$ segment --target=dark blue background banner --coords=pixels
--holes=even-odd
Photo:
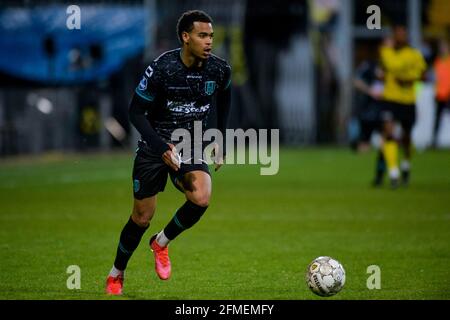
[[[72,15],[66,12],[68,6],[58,5],[45,6],[29,8],[11,8],[0,10],[0,71],[7,74],[28,80],[47,82],[56,82],[65,84],[80,83],[106,78],[113,73],[121,68],[127,59],[137,55],[143,50],[145,42],[145,19],[149,17],[141,7],[133,6],[108,6],[80,5],[81,21],[80,30],[67,28],[66,21]]]

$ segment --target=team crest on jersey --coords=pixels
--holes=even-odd
[[[140,82],[139,85],[139,90],[143,91],[147,89],[147,78],[146,80],[145,75]]]
[[[208,95],[212,95],[214,93],[216,86],[216,82],[214,81],[206,81],[205,84],[205,93]]]

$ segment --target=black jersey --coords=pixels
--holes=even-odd
[[[194,121],[202,121],[204,131],[207,122],[207,118],[213,105],[213,99],[219,91],[224,91],[230,86],[231,69],[226,61],[214,55],[205,60],[202,67],[186,67],[181,59],[181,49],[179,48],[164,53],[152,62],[147,68],[140,82],[135,91],[137,95],[150,103],[147,112],[147,118],[159,137],[166,142],[171,142],[171,136],[173,131],[178,128],[183,128],[193,134]]]

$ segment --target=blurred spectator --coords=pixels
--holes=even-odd
[[[378,79],[381,71],[379,65],[377,57],[372,56],[365,60],[358,66],[354,80],[354,85],[360,94],[358,99],[356,115],[359,124],[360,132],[357,143],[357,150],[362,152],[367,151],[370,147],[371,136],[374,131],[378,129],[380,119],[379,118],[379,101],[382,97],[383,89],[383,83]]]
[[[247,121],[254,121],[254,123],[248,122],[249,126],[255,128],[279,128],[278,109],[274,94],[275,90],[275,86],[278,80],[277,60],[280,52],[288,47],[290,37],[301,30],[304,25],[304,21],[299,21],[299,16],[287,9],[292,8],[296,5],[302,6],[302,1],[298,0],[294,1],[290,0],[278,0],[277,6],[273,6],[273,1],[267,0],[247,0],[246,5],[244,23],[244,33],[243,38],[245,57],[247,63],[249,78],[249,88],[253,97],[253,105],[249,107],[253,114]]]
[[[317,143],[330,143],[334,141],[335,137],[335,130],[337,114],[339,89],[338,72],[337,64],[338,50],[336,46],[336,35],[337,25],[339,14],[340,1],[336,0],[310,0],[308,3],[310,11],[310,25],[311,39],[314,52],[315,86],[316,114],[316,126],[317,130],[316,139]]]
[[[450,64],[449,45],[446,40],[441,40],[439,43],[438,55],[434,63],[435,83],[435,96],[437,108],[436,113],[434,124],[433,137],[433,146],[436,147],[437,143],[437,136],[438,136],[441,119],[444,109],[450,110]]]

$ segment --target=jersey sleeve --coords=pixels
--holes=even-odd
[[[155,150],[156,154],[160,156],[166,151],[170,149],[168,145],[160,138],[150,123],[147,118],[147,111],[152,109],[155,105],[154,101],[161,92],[160,73],[155,62],[153,62],[147,67],[139,84],[136,88],[129,106],[129,120],[141,135],[142,139]]]
[[[227,142],[226,135],[226,131],[229,113],[231,106],[231,67],[227,64],[225,68],[224,67],[224,72],[221,85],[220,85],[217,97],[217,128],[222,132],[223,136],[223,143],[220,147],[222,148],[222,153],[224,157],[226,154],[226,148]]]
[[[230,65],[227,64],[223,67],[222,72],[222,77],[220,86],[219,90],[223,91],[227,89],[231,86],[231,69]]]
[[[161,74],[160,69],[157,63],[154,60],[146,69],[141,80],[135,90],[135,93],[143,99],[147,101],[152,102],[155,100],[161,89]]]
[[[422,74],[426,71],[427,67],[427,64],[422,54],[417,49],[416,53],[416,57],[417,63],[416,61],[417,70],[416,70],[418,78],[421,78]]]

